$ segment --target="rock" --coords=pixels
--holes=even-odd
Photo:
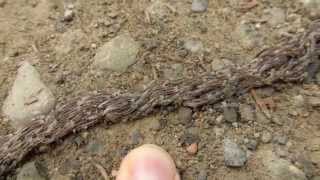
[[[320,151],[314,151],[316,152],[311,152],[310,156],[311,160],[313,163],[318,165],[319,167],[320,165]]]
[[[320,137],[315,137],[317,138],[313,138],[308,140],[308,146],[309,144],[308,149],[308,150],[313,151],[320,151]]]
[[[11,120],[11,124],[16,128],[18,128],[28,123],[33,118],[37,116],[46,114],[51,111],[55,104],[55,99],[52,93],[48,87],[40,80],[40,75],[37,71],[31,64],[27,62],[23,62],[18,70],[17,76],[15,80],[12,88],[8,96],[4,102],[3,107],[3,114]]]
[[[115,11],[111,11],[113,12],[109,12],[108,15],[110,18],[114,19],[118,17],[119,16],[119,12]]]
[[[199,53],[203,52],[204,48],[203,44],[200,40],[193,38],[189,39],[188,39],[184,41],[183,47],[187,50],[192,53]]]
[[[238,119],[238,115],[237,111],[235,107],[224,107],[223,110],[223,115],[226,122],[233,123],[237,121]]]
[[[146,12],[150,15],[150,21],[162,21],[167,19],[172,12],[172,9],[168,8],[171,7],[171,6],[165,3],[160,1],[161,0],[156,0],[147,8]]]
[[[192,2],[192,6],[191,8],[193,12],[205,12],[207,10],[208,6],[208,0],[193,0]]]
[[[257,141],[253,139],[249,139],[246,143],[246,145],[248,149],[253,151],[257,149],[258,145],[258,142]]]
[[[275,153],[278,157],[283,158],[285,158],[289,156],[289,153],[287,148],[283,147],[278,147],[275,149]]]
[[[286,14],[284,10],[280,8],[273,8],[269,9],[265,12],[267,13],[266,17],[265,17],[268,22],[271,26],[276,26],[280,24],[283,24],[285,22],[286,18]]]
[[[270,143],[272,139],[272,134],[266,131],[262,133],[261,140],[263,143]]]
[[[195,155],[198,151],[198,144],[197,143],[193,143],[186,148],[187,152],[191,155]]]
[[[223,115],[219,115],[215,120],[215,123],[218,124],[222,124],[224,120],[224,116]]]
[[[18,173],[17,178],[17,180],[46,180],[46,178],[41,176],[38,171],[38,170],[35,165],[35,162],[30,162],[26,164],[25,164]]]
[[[109,42],[105,44],[97,50],[97,52],[94,58],[94,60],[93,67],[102,70],[110,70],[120,72],[125,72],[128,68],[128,67],[136,62],[136,57],[138,53],[139,49],[139,43],[137,43],[134,39],[133,40],[129,34],[123,34],[114,38]]]
[[[305,98],[301,95],[296,95],[298,96],[294,96],[293,99],[293,104],[297,107],[301,107],[305,106],[306,102]]]
[[[264,151],[259,153],[259,157],[260,155],[262,159],[262,162],[267,169],[268,173],[271,177],[271,179],[278,180],[307,180],[306,175],[299,169],[288,161],[283,159],[278,158],[272,151]]]
[[[66,9],[64,13],[63,19],[62,20],[66,22],[69,22],[73,20],[74,16],[75,15],[73,10],[71,9]]]
[[[271,122],[272,122],[280,126],[282,126],[286,120],[285,118],[287,118],[280,115],[274,114],[271,118]]]
[[[239,128],[239,124],[237,122],[233,122],[232,125],[234,128]]]
[[[252,107],[252,106],[244,104],[240,104],[239,109],[240,114],[241,118],[241,121],[247,122],[248,121],[254,121],[255,119],[254,114],[255,112],[253,108]]]
[[[231,167],[239,167],[244,166],[247,160],[247,156],[246,152],[241,149],[238,144],[235,143],[229,139],[225,139],[224,142],[224,157],[225,165]]]
[[[192,109],[185,107],[183,107],[178,110],[178,115],[179,121],[185,125],[190,123],[192,120],[192,116],[193,114]]]
[[[310,152],[310,159],[311,161],[319,166],[320,166],[320,138],[318,137],[314,138],[308,140],[308,145],[307,150],[311,151]]]
[[[288,137],[286,136],[278,135],[274,137],[274,142],[279,144],[280,145],[286,145],[286,144],[288,141]]]

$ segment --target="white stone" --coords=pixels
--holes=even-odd
[[[48,87],[40,80],[40,75],[37,71],[31,64],[27,62],[23,62],[18,70],[17,76],[15,80],[12,88],[8,96],[4,102],[3,107],[3,111],[4,115],[8,117],[11,121],[14,127],[18,128],[29,122],[33,118],[36,116],[45,114],[49,112],[54,107],[55,103],[55,99],[52,93]]]
[[[203,43],[199,40],[194,38],[190,38],[190,39],[185,40],[184,44],[184,48],[193,53],[201,52],[200,53],[204,50],[204,48]]]

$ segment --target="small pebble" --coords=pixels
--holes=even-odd
[[[298,95],[293,97],[293,102],[296,107],[301,107],[305,106],[306,102],[305,98],[301,95]]]
[[[119,14],[116,12],[111,12],[107,14],[109,15],[108,16],[111,18],[116,18]]]
[[[134,145],[136,145],[140,143],[143,139],[143,137],[139,130],[134,130],[131,135],[131,143]]]
[[[192,53],[199,53],[203,52],[204,46],[202,42],[198,39],[192,38],[188,39],[187,38],[184,42],[183,47],[187,50]]]
[[[178,114],[179,121],[185,125],[190,123],[192,119],[192,115],[193,113],[191,109],[189,108],[183,107],[179,109]]]
[[[275,152],[280,158],[284,158],[288,157],[289,153],[286,149],[282,148],[277,148]]]
[[[92,42],[91,47],[92,49],[96,49],[97,48],[97,44],[93,43]]]
[[[247,160],[247,156],[246,152],[241,149],[239,145],[229,139],[225,139],[224,142],[224,157],[225,165],[231,167],[241,167],[245,164]]]
[[[279,135],[275,137],[274,140],[274,141],[280,145],[286,145],[286,144],[288,141],[288,137]]]
[[[193,0],[192,2],[192,6],[191,8],[193,12],[205,12],[207,10],[208,6],[208,0]]]
[[[238,116],[236,108],[232,107],[224,107],[223,110],[223,114],[224,118],[227,122],[232,123],[236,122],[238,120]]]
[[[239,124],[237,122],[233,122],[232,125],[234,128],[239,128]]]
[[[245,122],[250,121],[254,121],[254,110],[250,105],[242,104],[239,107],[239,112],[241,117],[241,121]]]
[[[223,115],[219,115],[215,120],[217,124],[222,124],[224,119]]]
[[[252,140],[248,140],[248,143],[247,141],[246,145],[248,149],[253,151],[257,149],[258,145],[258,142],[256,140],[250,139]]]
[[[74,11],[70,9],[66,9],[64,13],[63,20],[63,21],[68,22],[72,21],[74,17]]]
[[[261,133],[256,132],[255,134],[254,132],[254,138],[258,139],[258,137],[259,139],[261,135],[259,134]]]
[[[206,170],[200,170],[199,174],[198,175],[197,180],[207,180],[207,175],[208,177],[207,172]]]
[[[270,142],[272,139],[272,134],[268,132],[263,132],[261,137],[261,141],[264,143],[270,143]]]
[[[198,150],[198,146],[197,143],[193,143],[186,148],[187,152],[191,155],[195,155],[196,154]]]

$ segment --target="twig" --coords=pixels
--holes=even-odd
[[[257,105],[261,112],[269,119],[273,118],[272,117],[271,114],[268,109],[265,102],[257,95],[255,90],[253,88],[251,91],[251,94]]]

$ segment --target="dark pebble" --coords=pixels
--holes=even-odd
[[[274,137],[274,142],[279,144],[280,145],[286,145],[287,141],[288,143],[288,138],[286,136],[278,135]]]
[[[185,107],[183,107],[179,109],[178,113],[178,117],[180,122],[185,125],[190,123],[192,120],[192,113],[193,115],[192,109]]]
[[[223,110],[223,114],[225,121],[230,122],[228,123],[233,123],[237,121],[238,120],[238,116],[237,109],[234,107],[224,107]]]
[[[131,143],[134,145],[136,145],[142,142],[143,138],[143,137],[139,130],[134,130],[131,134],[130,138],[131,136]]]
[[[250,140],[246,143],[246,145],[248,149],[253,151],[257,149],[258,145],[258,142],[255,140],[252,139]]]
[[[180,142],[184,145],[190,145],[194,143],[199,143],[200,141],[200,140],[199,136],[189,133],[184,133],[180,138]]]

